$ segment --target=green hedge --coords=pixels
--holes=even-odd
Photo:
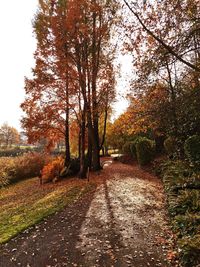
[[[136,152],[137,158],[139,165],[143,166],[149,163],[150,163],[153,158],[155,151],[155,143],[151,140],[144,137],[138,140],[136,144]]]
[[[132,142],[131,142],[130,146],[131,156],[135,159],[137,159],[137,155],[136,146],[140,141],[141,140],[145,139],[143,138],[145,137],[138,136],[137,137],[136,136]]]
[[[128,141],[123,145],[122,150],[122,152],[127,155],[132,155],[131,151],[131,147],[133,143],[132,141]]]

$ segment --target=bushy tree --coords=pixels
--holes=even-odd
[[[18,130],[13,127],[10,126],[6,123],[4,123],[0,128],[0,144],[6,147],[19,144],[20,140],[20,136]]]

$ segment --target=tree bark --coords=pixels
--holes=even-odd
[[[66,168],[69,164],[70,162],[70,150],[69,135],[69,112],[68,107],[66,113],[65,128],[65,166]]]
[[[92,145],[91,138],[88,132],[88,144],[87,159],[87,166],[89,169],[90,170],[91,170],[92,164]]]
[[[65,116],[66,114],[65,123],[65,167],[68,167],[70,163],[70,149],[69,132],[69,83],[68,70],[67,68],[66,74],[66,85],[65,83],[66,88],[65,89],[66,105]],[[66,59],[67,57],[67,47],[65,47],[66,51]],[[67,67],[68,69],[68,66],[66,66]]]
[[[85,106],[82,113],[81,129],[80,134],[80,168],[79,177],[83,179],[86,179],[87,177],[87,168],[85,158],[85,131],[86,127],[85,116],[86,118],[85,110]]]
[[[96,27],[96,23],[97,15],[95,10],[93,13],[93,27],[92,48],[92,112],[93,124],[92,135],[93,135],[92,139],[93,143],[92,157],[92,161],[93,171],[97,171],[101,169],[100,160],[100,156],[99,151],[100,153],[99,144],[99,125],[98,112],[97,97],[96,86],[98,69],[99,55],[100,48],[97,36]],[[94,5],[96,2],[96,0],[93,0]]]
[[[106,132],[107,128],[106,130],[107,126],[107,122],[108,114],[108,99],[107,102],[105,110],[104,125],[103,133],[102,137],[102,141],[100,146],[100,150],[103,148],[105,141]]]

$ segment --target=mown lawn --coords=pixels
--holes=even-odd
[[[56,212],[60,210],[64,207],[80,198],[85,194],[95,189],[95,183],[89,183],[86,181],[75,179],[65,180],[56,184],[39,185],[38,177],[32,179],[26,180],[9,186],[5,188],[0,189],[0,244],[6,242],[13,237],[25,229],[36,223],[40,221],[47,216]]]

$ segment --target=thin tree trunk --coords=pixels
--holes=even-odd
[[[171,94],[172,108],[173,125],[174,129],[174,136],[177,137],[178,137],[178,126],[177,113],[176,109],[177,111],[176,102],[176,94],[174,90],[174,85],[173,87],[171,73],[169,67],[168,62],[166,62],[167,69],[169,81],[170,90]]]
[[[101,145],[100,146],[100,151],[104,145],[105,141],[106,131],[107,125],[108,111],[108,105],[106,104],[105,112],[104,123],[104,127],[103,132]]]

